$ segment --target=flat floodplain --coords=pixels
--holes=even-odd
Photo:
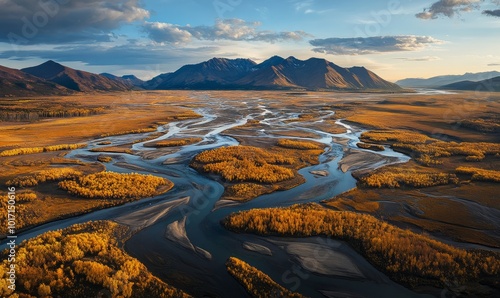
[[[46,280],[30,281],[30,271],[37,266],[32,252],[43,254],[32,241],[22,244],[25,266],[18,274],[18,292],[34,295],[41,289],[30,286],[30,282],[44,285],[41,290],[60,295],[78,293],[66,279],[75,273],[88,277],[78,279],[86,295],[96,295],[108,285],[106,279],[89,278],[100,270],[113,280],[122,265],[132,282],[136,278],[128,266],[147,267],[138,289],[126,281],[111,294],[127,296],[147,291],[147,284],[154,284],[154,291],[165,289],[180,295],[232,297],[246,295],[256,284],[265,287],[270,294],[276,292],[316,297],[338,294],[360,296],[373,294],[412,297],[459,291],[473,295],[495,295],[500,289],[495,277],[500,273],[500,205],[497,198],[500,190],[500,97],[498,93],[421,91],[403,94],[261,91],[136,91],[120,93],[97,93],[78,96],[0,99],[0,184],[5,186],[0,194],[7,198],[8,186],[16,186],[17,228],[24,239],[34,239],[44,231],[66,230],[39,239],[87,237],[102,234],[118,253],[99,259],[93,250],[80,247],[81,257],[100,264],[76,262],[80,255],[67,259],[56,259],[47,269]],[[413,256],[403,248],[424,244]],[[311,259],[311,254],[335,257],[339,262],[319,258]],[[51,284],[49,277],[58,274],[60,282]],[[307,215],[324,216],[324,220],[309,220]],[[0,234],[6,238],[8,227],[2,227]],[[2,200],[2,208],[7,208],[7,200]],[[7,221],[3,212],[0,220]]]

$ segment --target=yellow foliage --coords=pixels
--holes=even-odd
[[[144,175],[135,173],[125,174],[110,172],[99,172],[101,173],[91,174],[79,177],[75,180],[67,180],[59,182],[59,187],[66,190],[72,194],[89,198],[120,199],[133,199],[153,196],[165,192],[173,187],[173,183],[166,179],[151,175]]]
[[[98,161],[107,163],[112,161],[114,159],[110,156],[99,155],[97,158]]]
[[[305,150],[317,149],[321,149],[321,146],[315,142],[298,140],[288,139],[279,139],[277,145],[281,147],[294,149]]]
[[[444,185],[452,183],[458,183],[457,177],[453,174],[429,172],[423,172],[412,169],[407,169],[391,168],[391,170],[384,169],[369,175],[360,179],[362,183],[370,187],[382,188],[383,187],[398,188],[404,185],[414,187],[427,187],[439,185]]]
[[[294,159],[285,157],[283,155],[270,152],[260,148],[247,146],[231,146],[205,151],[195,157],[195,161],[205,164],[202,167],[204,171],[219,174],[228,181],[244,181],[266,183],[275,183],[293,178],[295,175],[292,169],[287,168],[281,165],[287,164],[289,165],[294,163]]]
[[[30,154],[46,152],[53,151],[68,150],[72,150],[85,147],[88,145],[86,144],[59,144],[61,145],[56,145],[41,147],[19,148],[7,150],[0,152],[0,156],[10,156]]]
[[[500,182],[500,171],[492,170],[488,170],[472,167],[460,167],[456,168],[456,173],[461,174],[465,174],[472,175],[471,180],[485,181]]]
[[[300,294],[291,292],[275,282],[267,275],[258,269],[239,259],[231,256],[226,263],[226,267],[229,273],[240,282],[251,296],[256,298],[279,297],[285,297],[296,298],[305,297]]]
[[[154,277],[142,263],[126,254],[118,245],[116,237],[128,233],[124,227],[109,221],[101,221],[75,225],[63,230],[48,232],[22,243],[17,247],[16,260],[16,270],[17,284],[15,293],[23,297],[97,297],[97,293],[107,290],[111,293],[112,297],[189,297],[185,293],[168,285]],[[5,278],[9,264],[7,258],[2,258],[0,265],[0,284]],[[5,287],[0,287],[0,297],[7,297],[13,292]]]
[[[202,138],[183,138],[181,139],[170,139],[154,142],[144,144],[144,146],[149,147],[175,147],[188,145],[196,143],[202,141]]]
[[[372,131],[364,132],[361,136],[361,140],[366,140],[374,142],[396,142],[412,144],[427,143],[425,142],[435,140],[425,135],[417,132],[408,131],[404,130],[374,130]]]
[[[336,211],[324,208],[317,204],[307,204],[281,208],[255,209],[234,213],[224,219],[223,223],[226,228],[235,231],[268,235],[297,236],[302,237],[320,235],[342,239],[353,245],[355,249],[363,253],[371,263],[382,269],[398,281],[411,283],[418,279],[424,279],[432,283],[438,282],[442,287],[446,282],[453,281],[462,282],[473,281],[483,278],[493,278],[500,273],[500,256],[495,253],[475,251],[468,251],[456,248],[422,235],[395,227],[370,215],[344,211]]]
[[[36,174],[18,177],[12,180],[6,182],[7,185],[12,185],[22,187],[31,186],[35,186],[41,183],[49,181],[53,181],[66,179],[70,179],[78,177],[82,175],[82,172],[74,169],[70,167],[66,167],[62,168],[53,168],[48,170],[44,170],[40,171]]]

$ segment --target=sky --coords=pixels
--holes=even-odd
[[[145,80],[160,74],[174,71],[183,65],[202,62],[214,57],[233,58],[249,58],[259,63],[274,55],[304,59],[312,57],[324,58],[342,67],[364,66],[390,81],[408,78],[500,70],[500,0],[304,0],[106,0],[0,0],[0,65],[18,69],[40,64],[50,59],[71,67],[96,73],[106,72],[118,75],[133,74]]]

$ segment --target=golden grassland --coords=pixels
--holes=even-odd
[[[89,151],[94,152],[115,153],[120,153],[133,154],[131,147],[132,144],[128,143],[130,144],[126,144],[118,146],[109,146],[103,147],[93,148]]]
[[[68,150],[72,150],[85,147],[87,146],[86,142],[81,144],[63,144],[40,147],[19,148],[7,150],[0,152],[0,157],[20,155],[39,153],[46,152],[55,151]]]
[[[481,251],[466,251],[440,242],[423,235],[401,229],[369,215],[345,211],[336,211],[324,208],[317,204],[312,203],[304,205],[295,205],[285,208],[253,209],[232,214],[223,220],[223,225],[232,231],[270,235],[303,237],[319,235],[338,238],[344,240],[365,256],[370,262],[397,281],[413,287],[427,284],[432,285],[445,286],[449,282],[457,282],[463,284],[478,282],[498,286],[497,276],[500,272],[500,257],[497,253]]]
[[[190,97],[188,92],[124,92],[122,93],[113,93],[92,95],[86,94],[61,97],[45,97],[28,99],[30,104],[35,101],[41,106],[45,106],[49,109],[55,105],[74,106],[85,109],[103,106],[105,102],[106,108],[104,112],[83,117],[55,118],[50,118],[35,122],[2,122],[0,129],[0,137],[2,141],[0,150],[11,149],[17,147],[40,147],[65,143],[79,143],[106,134],[113,135],[136,130],[147,129],[151,130],[151,127],[182,119],[196,118],[201,117],[190,109],[183,106],[197,100]],[[26,100],[21,98],[4,100],[0,101],[0,110],[16,103],[21,106],[26,105]],[[39,137],[43,131],[43,138]]]
[[[71,194],[92,199],[110,199],[123,200],[136,199],[158,195],[167,191],[173,187],[173,183],[167,179],[151,175],[145,175],[134,173],[126,174],[110,172],[100,172],[83,176],[79,176],[75,179],[70,179],[59,182],[59,187],[67,191]]]
[[[15,258],[16,270],[16,288],[15,293],[8,288],[8,272],[10,268],[7,256],[7,250],[2,252],[3,256],[0,265],[0,296],[6,297],[12,294],[17,297],[99,297],[100,293],[105,293],[113,297],[189,297],[185,293],[163,282],[151,274],[144,265],[124,252],[120,247],[121,243],[129,232],[124,227],[110,221],[101,221],[75,225],[62,230],[48,232],[22,243],[18,246]]]
[[[478,134],[476,129],[470,127],[469,122],[487,123],[486,126],[495,127],[500,124],[499,114],[500,110],[500,95],[496,93],[461,92],[456,94],[424,95],[397,95],[378,97],[364,101],[362,105],[357,102],[345,102],[342,109],[349,111],[352,115],[347,115],[346,120],[360,124],[373,129],[398,130],[404,129],[420,132],[435,138],[446,138],[457,141],[476,142],[488,141],[493,142],[500,142],[500,137],[494,134],[494,130],[486,130]]]
[[[356,188],[332,198],[322,202],[327,206],[342,211],[353,211],[372,214],[400,227],[410,228],[414,231],[431,233],[441,238],[461,242],[479,244],[492,247],[499,247],[500,243],[497,233],[498,223],[494,218],[486,217],[469,206],[480,205],[490,208],[499,208],[497,197],[498,187],[491,183],[478,182],[479,184],[444,185],[421,189],[399,188]]]
[[[147,147],[173,147],[184,146],[194,144],[202,141],[202,138],[196,138],[192,137],[194,138],[179,138],[169,139],[153,142],[145,143],[144,146]]]
[[[300,294],[291,292],[278,284],[267,275],[258,269],[239,259],[234,257],[230,257],[225,264],[228,271],[247,291],[252,297],[260,298],[269,297],[285,297],[295,298],[305,297]]]
[[[242,201],[249,200],[260,195],[278,190],[289,189],[303,182],[303,178],[296,171],[305,165],[317,163],[317,158],[323,151],[317,142],[295,141],[283,142],[287,148],[280,147],[278,142],[278,146],[267,149],[250,146],[239,146],[223,147],[205,151],[197,155],[191,162],[191,166],[200,171],[220,175],[225,184],[226,190],[223,197],[227,199]],[[292,146],[299,149],[289,149]]]
[[[51,118],[81,117],[94,115],[104,113],[108,107],[100,105],[88,105],[82,106],[82,104],[75,102],[49,101],[43,98],[40,99],[34,98],[22,99],[17,100],[7,99],[0,99],[0,121],[10,122],[14,121],[25,122],[39,121],[44,119]]]

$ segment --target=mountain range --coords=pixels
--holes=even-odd
[[[40,78],[60,85],[72,90],[81,92],[104,91],[123,91],[132,89],[130,85],[118,80],[108,78],[104,76],[70,68],[50,60],[40,65],[22,69],[20,70],[24,72]]]
[[[440,87],[440,89],[460,90],[483,91],[493,91],[500,92],[500,76],[480,81],[469,81],[471,80],[462,81],[450,84]]]
[[[395,83],[403,87],[428,88],[437,88],[459,82],[464,81],[473,81],[475,82],[489,79],[500,76],[500,72],[496,71],[489,71],[491,72],[470,73],[466,73],[462,75],[445,75],[432,77],[427,79],[421,78],[409,78],[397,81]]]
[[[22,71],[2,66],[0,66],[0,96],[25,96],[48,95],[68,95],[74,92],[65,87],[60,85],[29,74]]]
[[[300,60],[294,57],[283,58],[278,56],[274,56],[259,64],[249,59],[236,59],[214,58],[198,64],[184,66],[171,74],[163,74],[153,79],[157,89],[165,90],[172,89],[262,89],[295,89],[318,90],[343,90],[347,91],[372,90],[401,91],[400,87],[381,78],[374,73],[362,67],[343,68],[324,59],[312,58],[305,60]]]
[[[236,59],[214,58],[198,64],[186,65],[174,72],[162,74],[148,81],[143,81],[132,75],[119,77],[108,73],[95,74],[71,68],[50,60],[37,66],[17,70],[4,67],[0,68],[0,96],[57,95],[70,94],[76,92],[87,92],[120,91],[141,89],[154,90],[188,89],[197,90],[201,89],[208,90],[324,90],[363,91],[367,90],[396,91],[403,91],[399,86],[383,79],[364,67],[343,68],[324,59],[312,58],[303,61],[293,57],[284,58],[275,55],[259,64],[249,59]]]

